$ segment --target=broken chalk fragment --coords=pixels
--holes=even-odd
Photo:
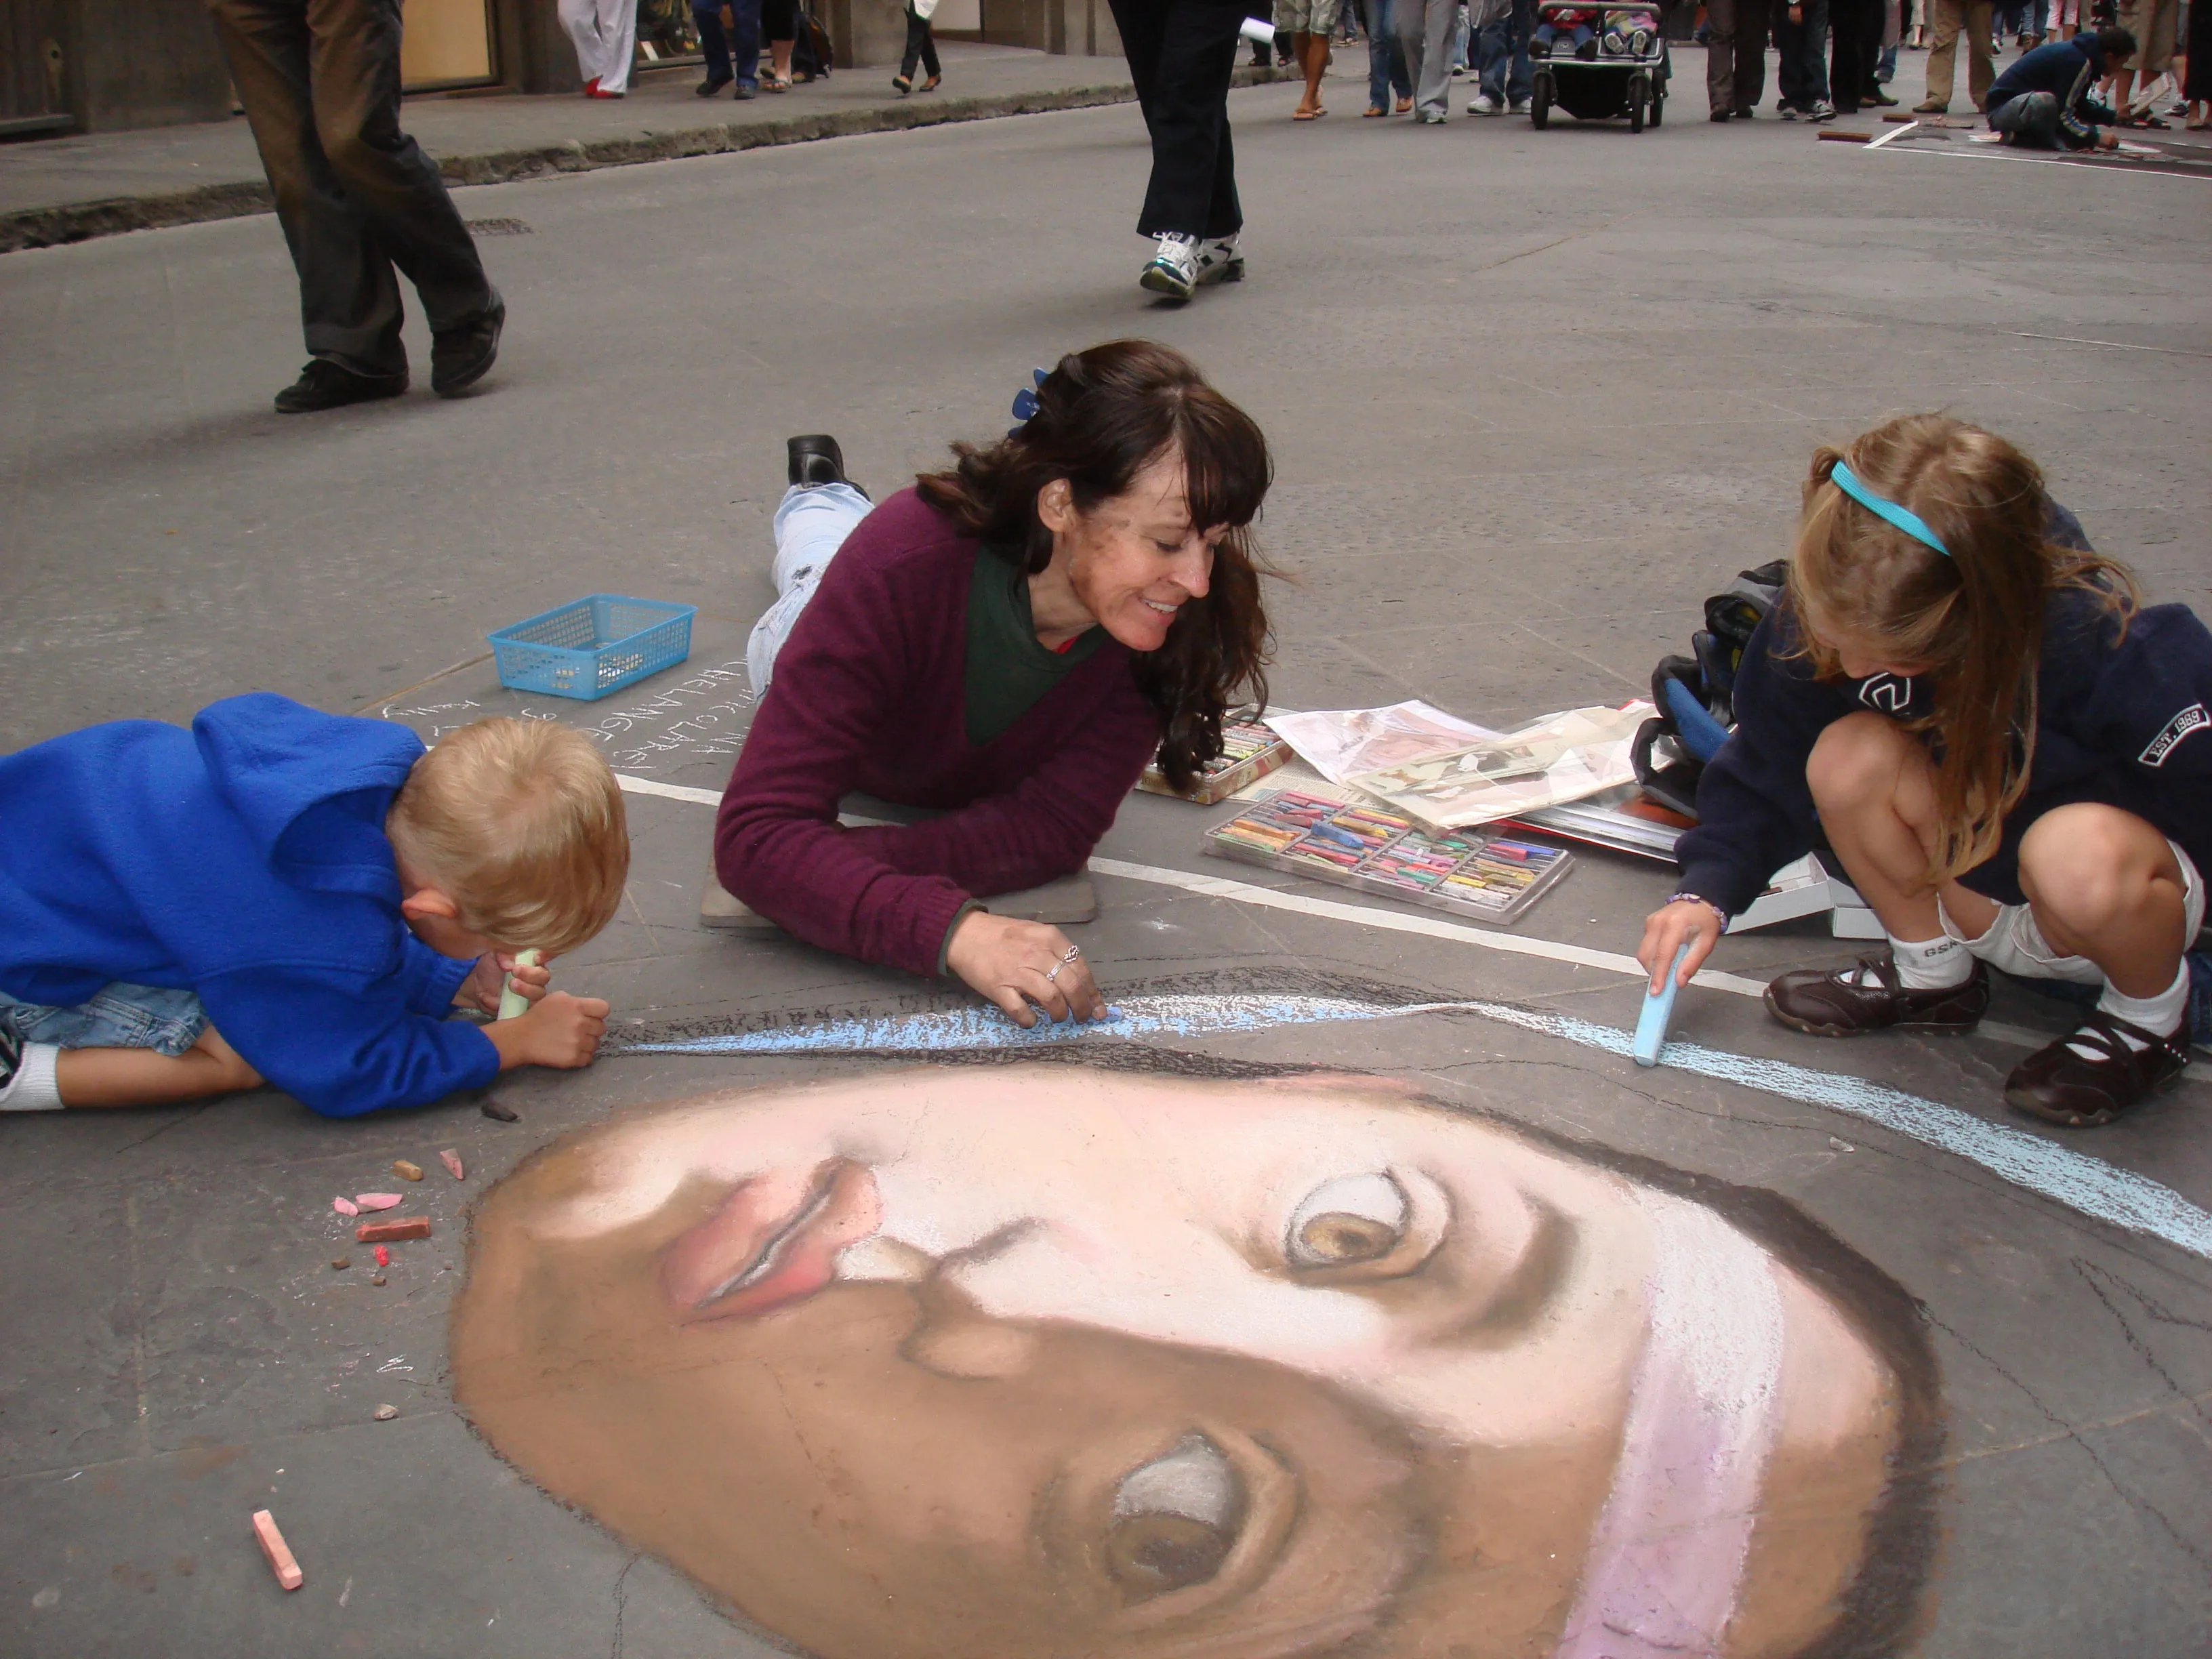
[[[488,1095],[480,1103],[480,1110],[484,1116],[502,1122],[520,1121],[520,1115],[495,1097]]]
[[[389,1265],[390,1253],[387,1247],[380,1244],[375,1247],[374,1254],[376,1266],[380,1269]]]
[[[408,1160],[395,1160],[392,1167],[395,1174],[410,1182],[418,1182],[423,1178],[423,1171],[420,1166]]]
[[[395,1419],[398,1414],[398,1407],[389,1404],[380,1404],[374,1409],[372,1414],[374,1420],[380,1421],[388,1421]]]
[[[371,1282],[374,1286],[384,1286],[387,1281],[386,1275],[381,1272],[372,1276]]]
[[[350,1267],[350,1260],[349,1256],[341,1256],[331,1259],[331,1266],[335,1270],[345,1270]]]
[[[457,1151],[453,1149],[443,1149],[437,1154],[453,1178],[458,1181],[465,1180],[465,1166]]]
[[[352,1216],[360,1213],[356,1204],[343,1196],[335,1196],[332,1200],[334,1211],[341,1215]]]
[[[270,1511],[265,1509],[253,1512],[252,1523],[256,1539],[281,1587],[287,1591],[297,1590],[304,1583],[304,1574],[280,1531]]]
[[[368,1193],[356,1195],[355,1203],[361,1211],[376,1212],[397,1207],[404,1200],[400,1194]]]
[[[431,1223],[427,1217],[394,1218],[388,1221],[362,1224],[356,1230],[357,1242],[374,1243],[424,1238],[431,1236]]]

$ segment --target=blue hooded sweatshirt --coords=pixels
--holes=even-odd
[[[394,851],[383,829],[386,810],[425,746],[403,726],[322,714],[270,693],[253,693],[210,705],[187,731],[155,721],[121,721],[84,729],[0,758],[0,991],[34,1005],[77,1006],[113,981],[196,992],[217,1031],[266,1079],[327,1116],[427,1103],[496,1077],[498,1052],[479,1028],[446,1020],[471,963],[447,958],[417,940],[404,922]]]

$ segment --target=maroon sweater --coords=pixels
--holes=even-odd
[[[724,889],[800,939],[860,959],[934,975],[948,930],[970,897],[1018,890],[1081,868],[1158,744],[1162,724],[1134,682],[1132,653],[1109,638],[1000,736],[979,748],[965,736],[965,656],[969,586],[979,546],[908,489],[881,502],[845,542],[777,659],[772,689],[759,708],[718,812],[714,861]],[[836,821],[840,798],[854,790],[946,815],[903,827],[842,828]]]

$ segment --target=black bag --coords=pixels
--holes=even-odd
[[[1732,701],[1737,672],[1750,636],[1782,594],[1786,580],[1786,563],[1778,561],[1741,574],[1727,589],[1705,601],[1705,628],[1692,635],[1692,656],[1668,655],[1657,664],[1652,678],[1652,700],[1658,712],[1640,726],[1631,751],[1637,780],[1645,795],[1663,806],[1695,820],[1697,781],[1735,723]],[[1662,738],[1670,740],[1671,758],[1655,757],[1654,745]]]
[[[828,78],[834,66],[834,50],[827,30],[811,9],[801,4],[796,9],[797,29],[791,62],[795,79]]]

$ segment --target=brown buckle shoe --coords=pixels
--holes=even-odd
[[[1972,1029],[1986,1012],[1990,993],[1987,968],[1976,960],[1970,977],[1960,986],[1933,990],[1912,990],[1901,987],[1892,953],[1887,949],[1863,957],[1851,969],[1835,970],[1803,969],[1784,974],[1769,984],[1763,999],[1770,1012],[1782,1024],[1813,1036],[1848,1036],[1885,1029],[1936,1034],[1962,1033]]]
[[[2129,1108],[2173,1085],[2188,1065],[2189,1022],[2171,1036],[2160,1036],[2100,1010],[2091,1010],[2075,1031],[2033,1054],[2014,1068],[2006,1082],[2005,1099],[2014,1109],[2063,1127],[2099,1127],[2110,1123]],[[2086,1058],[2069,1046],[2077,1042],[2100,1051],[2096,1058]],[[2123,1033],[2148,1046],[2137,1049],[2124,1040]]]

